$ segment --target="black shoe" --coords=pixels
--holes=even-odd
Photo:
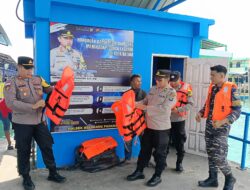
[[[202,181],[199,181],[198,184],[200,187],[218,187],[218,177],[217,172],[209,172],[209,176],[206,180]]]
[[[225,179],[225,184],[223,190],[233,190],[235,182],[236,182],[236,179],[232,176],[234,175],[230,174],[226,176]]]
[[[179,172],[183,172],[184,169],[183,168],[182,163],[176,163],[176,171]]]
[[[154,174],[151,179],[147,181],[146,185],[150,187],[153,187],[159,184],[160,182],[161,184],[162,179],[161,181],[161,177]]]
[[[66,181],[66,178],[60,175],[56,172],[52,174],[50,173],[47,179],[50,181],[52,181],[58,183],[62,183]]]
[[[25,190],[34,190],[35,188],[35,186],[30,177],[29,175],[27,178],[26,176],[23,180],[23,186]]]
[[[13,150],[15,148],[11,145],[8,145],[7,150]]]
[[[132,174],[127,176],[127,180],[130,181],[134,181],[140,179],[144,179],[145,178],[145,174],[144,176],[143,172],[136,170],[132,173]]]

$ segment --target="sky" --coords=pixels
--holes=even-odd
[[[234,58],[250,58],[250,46],[249,48],[250,40],[250,27],[249,23],[250,13],[249,9],[250,5],[250,0],[240,0],[236,1],[232,0],[186,0],[186,1],[169,10],[169,12],[200,17],[204,18],[215,19],[215,24],[209,27],[209,39],[228,45],[228,51],[232,53]]]
[[[3,53],[13,56],[11,57],[16,61],[18,56],[26,56],[33,57],[33,40],[31,39],[25,39],[24,28],[24,23],[23,23],[16,18],[16,14],[15,13],[18,0],[7,0],[9,1],[0,0],[0,23],[4,29],[8,36],[12,44],[12,46],[6,46],[0,45],[0,52]],[[19,12],[19,17],[23,18],[23,5],[22,7],[23,0],[22,0],[20,4],[18,14]]]
[[[250,36],[249,38],[250,31],[250,27],[249,23],[250,13],[249,9],[250,5],[250,0],[240,0],[236,1],[230,0],[186,0],[186,1],[169,10],[170,13],[174,13],[193,16],[205,18],[214,19],[215,21],[215,25],[212,25],[209,30],[209,39],[228,45],[228,51],[232,53],[234,58],[243,58],[250,57]],[[19,55],[33,57],[33,41],[30,39],[25,39],[24,30],[24,23],[21,22],[16,18],[15,11],[18,0],[10,0],[6,1],[2,0],[0,2],[0,22],[9,36],[12,46],[8,47],[0,45],[0,52],[8,54],[12,56],[15,61]],[[20,4],[18,13],[21,18],[23,18],[23,13],[22,0]]]

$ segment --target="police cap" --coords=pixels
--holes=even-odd
[[[182,74],[178,71],[173,71],[170,75],[170,80],[171,82],[175,82],[180,79],[181,75]]]
[[[64,38],[69,37],[74,38],[74,35],[70,32],[72,31],[67,30],[63,30],[61,31],[59,36],[62,37],[66,37]]]
[[[171,71],[170,70],[166,70],[160,69],[162,70],[157,70],[156,75],[155,73],[155,77],[159,77],[168,78],[170,77]]]
[[[18,57],[18,65],[22,65],[25,69],[30,69],[34,67],[33,60],[32,58],[23,56],[19,56],[21,57]]]

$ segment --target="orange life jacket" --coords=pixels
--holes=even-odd
[[[116,154],[116,148],[118,144],[117,143],[112,137],[108,136],[109,137],[104,137],[92,139],[81,143],[81,144],[75,151],[75,163],[74,168],[80,167],[81,170],[86,171],[92,173],[100,171],[106,169],[108,169],[120,163],[120,160]]]
[[[110,150],[118,146],[117,142],[111,137],[109,135],[108,137],[104,137],[92,139],[81,143],[81,149],[80,147],[79,152],[84,154],[85,155],[87,159],[91,159],[91,158],[96,156],[108,150]]]
[[[176,108],[185,106],[188,102],[188,93],[191,93],[188,91],[192,91],[192,88],[190,84],[186,83],[185,84],[182,80],[180,83],[181,84],[181,88],[177,91],[177,102],[175,106]],[[181,115],[179,116],[183,117],[187,115],[187,112],[179,112],[178,115]]]
[[[225,82],[222,87],[219,91],[215,96],[214,102],[214,106],[212,116],[212,120],[222,120],[226,118],[231,112],[233,110],[231,109],[232,103],[232,99],[231,101],[232,96],[231,94],[232,88],[237,88],[237,87],[234,83],[230,82]],[[213,84],[210,84],[208,92],[208,95],[205,106],[205,111],[203,117],[206,118],[207,118],[209,113],[210,107],[210,101],[212,90]]]
[[[70,97],[74,88],[74,74],[73,70],[69,67],[68,66],[64,68],[61,79],[57,82],[47,102],[46,103],[46,114],[54,123],[58,125],[61,121],[70,104]]]
[[[146,124],[144,114],[142,110],[138,109],[135,108],[135,94],[133,90],[132,89],[127,91],[123,94],[123,95],[121,99],[113,103],[111,107],[116,117],[116,125],[120,134],[124,137],[124,141],[128,141],[132,140],[134,136],[137,136],[141,134],[146,127]]]

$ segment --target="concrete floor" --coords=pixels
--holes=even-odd
[[[149,189],[162,190],[198,190],[205,189],[197,187],[197,181],[206,178],[208,174],[207,169],[207,159],[197,156],[187,154],[183,163],[185,170],[183,173],[179,174],[174,171],[175,163],[175,151],[173,149],[168,158],[168,168],[163,172],[162,179],[162,183],[155,187],[154,188],[145,186],[146,181],[150,178],[154,171],[154,168],[146,168],[145,171],[146,179],[132,182],[125,181],[126,176],[133,172],[136,166],[136,160],[132,160],[131,163],[121,166],[117,166],[108,170],[96,173],[88,173],[80,170],[68,171],[62,170],[58,172],[67,177],[67,181],[63,184],[57,184],[46,180],[48,173],[46,169],[40,169],[32,170],[31,175],[32,178],[37,190],[53,190],[57,189],[64,190],[128,190],[137,190],[141,189],[145,190]],[[16,150],[6,151],[7,143],[0,139],[0,190],[22,190],[22,180],[18,175],[16,168]],[[234,189],[237,190],[250,190],[250,170],[240,171],[242,170],[237,169],[238,165],[231,163],[234,175],[238,179]],[[220,186],[217,188],[209,188],[209,190],[223,190],[224,178],[220,172],[219,179]]]

